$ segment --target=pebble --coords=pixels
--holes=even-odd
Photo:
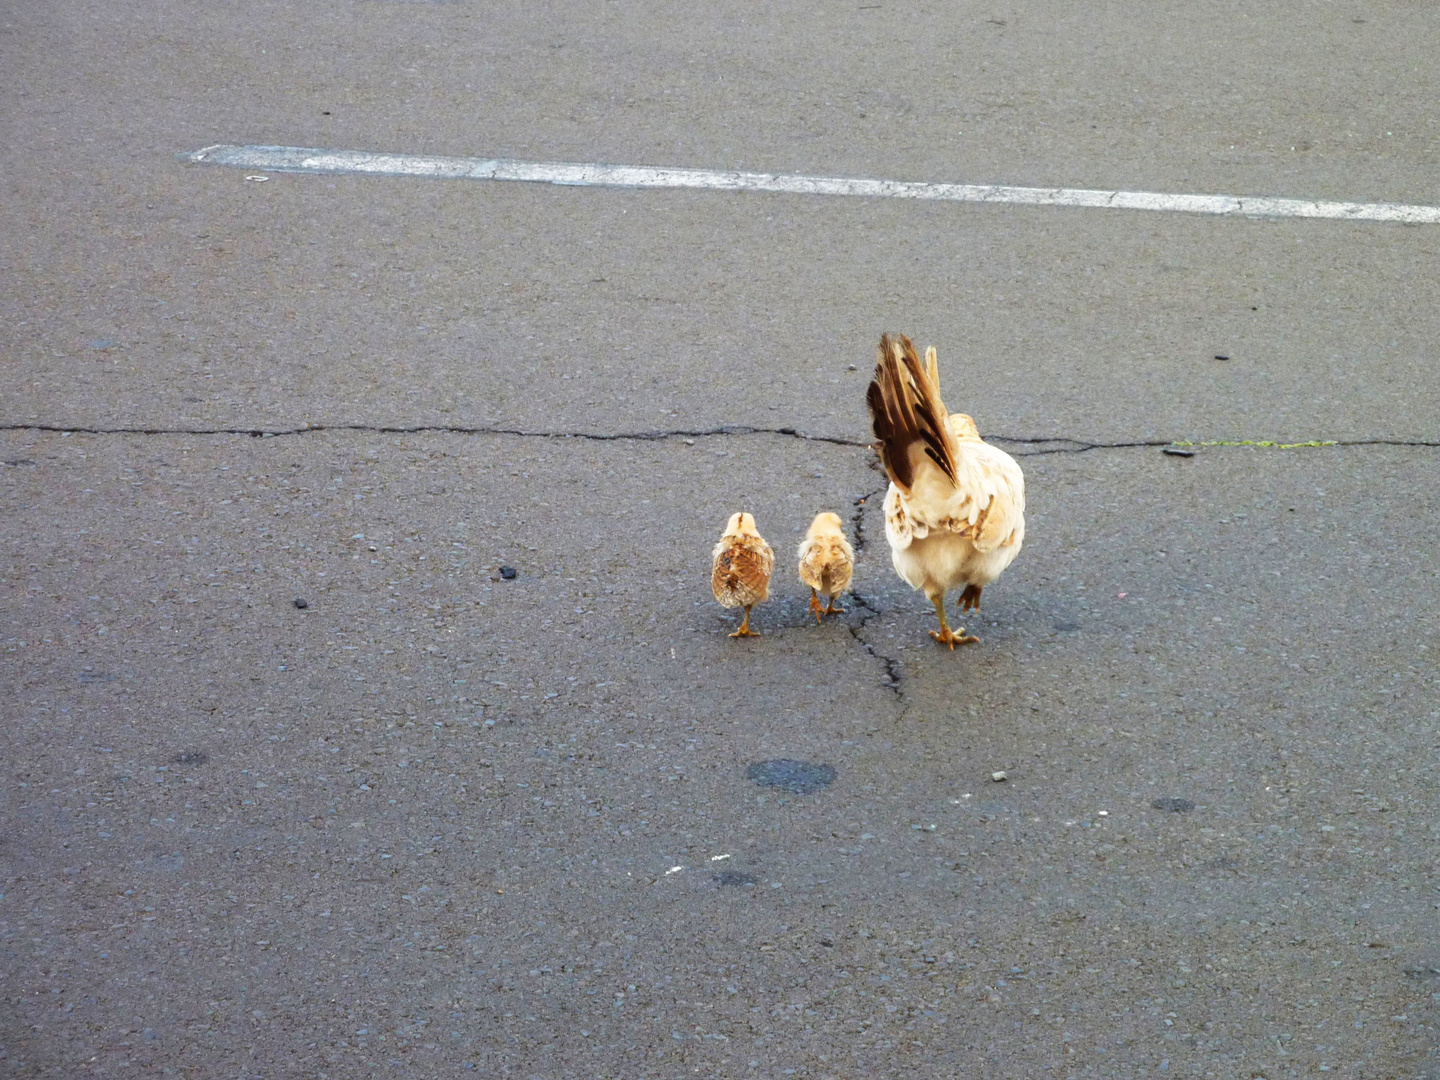
[[[499,573],[502,579],[507,580],[512,580],[516,578],[518,572],[515,568],[508,566],[500,566]]]
[[[1005,782],[1008,778],[1007,773],[1002,770],[991,773],[991,778],[993,782]]]
[[[303,598],[297,598],[292,601],[295,608],[301,610],[308,609],[308,601]]]

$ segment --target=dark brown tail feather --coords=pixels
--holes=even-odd
[[[957,478],[948,436],[947,419],[937,386],[933,385],[910,339],[903,334],[896,340],[885,334],[880,340],[874,377],[867,391],[867,401],[872,417],[872,427],[879,442],[877,448],[889,476],[899,486],[909,492],[914,479],[909,456],[909,446],[918,440],[925,444],[925,452],[953,482]]]

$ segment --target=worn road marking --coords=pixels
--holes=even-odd
[[[959,184],[739,172],[681,168],[517,161],[498,159],[458,158],[289,147],[216,145],[180,157],[186,161],[272,171],[323,174],[351,173],[448,179],[508,180],[570,186],[598,186],[661,189],[687,189],[892,198],[1014,205],[1143,210],[1261,218],[1303,218],[1359,221],[1440,224],[1440,206],[1325,201],[1285,198]]]

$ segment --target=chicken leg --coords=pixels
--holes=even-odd
[[[968,610],[973,611],[979,611],[981,593],[983,587],[970,584],[965,587],[957,601],[957,608],[962,611]]]
[[[943,592],[930,598],[938,616],[941,627],[940,631],[930,631],[930,636],[941,644],[948,644],[952,652],[956,644],[969,644],[979,642],[978,637],[967,634],[965,628],[961,627],[958,635],[949,627],[944,608],[944,596]]]

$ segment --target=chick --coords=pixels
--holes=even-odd
[[[730,637],[761,636],[748,625],[751,608],[768,598],[768,587],[774,560],[773,550],[757,531],[752,514],[740,512],[731,516],[719,541],[713,550],[712,589],[716,599],[725,607],[744,607],[745,615],[740,627]]]
[[[962,627],[957,635],[948,625],[944,607],[945,591],[963,585],[959,608],[978,611],[982,588],[996,579],[1019,552],[1024,538],[1025,481],[1019,465],[1008,454],[982,440],[970,416],[948,413],[940,397],[935,349],[928,349],[923,367],[909,338],[883,336],[880,341],[878,362],[867,396],[879,452],[890,481],[884,504],[886,534],[896,572],[913,587],[924,592],[935,607],[941,628],[930,636],[951,648],[979,641]]]
[[[853,573],[854,557],[853,549],[844,534],[840,516],[830,512],[822,512],[815,517],[797,551],[799,562],[799,575],[803,583],[811,587],[812,595],[810,608],[819,623],[823,615],[842,613],[846,610],[834,606],[834,599],[848,588]],[[817,593],[827,594],[828,605],[822,610]]]

